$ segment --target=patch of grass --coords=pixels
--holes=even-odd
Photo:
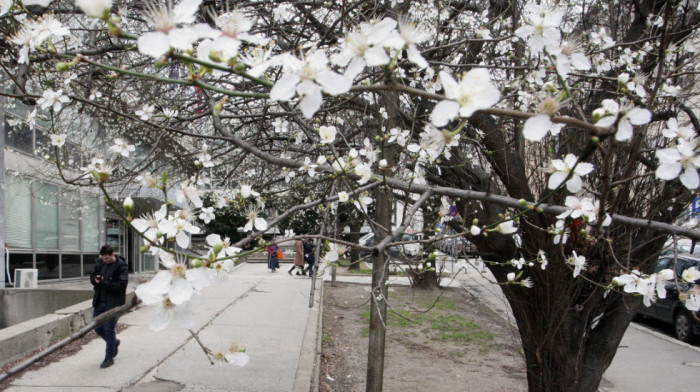
[[[346,272],[353,274],[363,274],[370,275],[372,274],[372,270],[370,269],[362,269],[352,270],[350,269]]]
[[[323,336],[322,334],[322,345],[324,346],[328,345],[332,343],[332,338],[329,336],[324,334]]]
[[[435,298],[418,298],[417,303],[424,308],[433,307],[427,312],[417,312],[396,308],[387,312],[388,328],[400,329],[414,327],[420,328],[420,333],[429,341],[446,341],[476,344],[480,346],[480,351],[485,353],[491,346],[487,343],[494,339],[495,335],[483,329],[481,325],[466,319],[461,315],[455,312],[457,308],[454,302],[445,298],[440,298],[435,304]],[[366,322],[369,322],[370,316],[369,305],[366,305],[360,313],[360,317]],[[362,330],[363,337],[369,336],[369,326]],[[415,332],[409,332],[415,336],[419,335]],[[400,298],[394,297],[394,303]],[[405,295],[402,299],[408,299]]]
[[[351,264],[351,260],[349,259],[338,259],[337,263],[339,266],[346,267],[350,265]]]
[[[442,297],[438,298],[419,298],[418,303],[421,307],[426,308],[432,307],[431,311],[432,310],[444,310],[442,311],[451,310],[458,310],[455,304],[452,300]]]
[[[433,319],[431,324],[432,328],[438,332],[435,340],[446,340],[470,342],[482,342],[494,339],[493,334],[485,330],[478,324],[472,322],[457,314],[439,315]]]

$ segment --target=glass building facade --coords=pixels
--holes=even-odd
[[[10,274],[4,279],[9,283],[13,278],[13,271],[17,268],[37,268],[39,280],[61,279],[82,277],[89,273],[98,254],[101,243],[101,235],[100,222],[104,221],[99,196],[93,192],[72,190],[68,188],[30,178],[22,174],[7,171],[5,175],[5,238],[8,266],[6,270]]]

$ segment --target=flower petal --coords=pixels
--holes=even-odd
[[[170,40],[166,34],[158,31],[150,32],[144,34],[137,39],[137,46],[140,53],[156,58],[158,58],[162,56],[170,50]]]
[[[679,162],[674,162],[672,163],[663,163],[657,168],[656,172],[656,177],[665,180],[672,180],[678,177],[682,169],[682,164]]]
[[[304,81],[297,86],[297,90],[300,96],[303,97],[300,102],[299,106],[303,114],[307,119],[313,117],[314,113],[320,108],[323,100],[321,90],[319,86],[313,82],[309,81]]]
[[[329,94],[334,96],[345,93],[352,87],[352,82],[349,78],[345,76],[332,71],[326,71],[317,76],[316,80],[320,85],[325,92]]]
[[[625,141],[631,139],[633,132],[633,128],[631,123],[627,119],[622,119],[618,125],[618,129],[614,138],[618,141]]]
[[[700,179],[698,175],[697,170],[693,167],[687,167],[684,171],[680,178],[681,182],[686,188],[691,189],[697,189],[700,184]]]
[[[433,125],[437,127],[441,127],[447,125],[450,121],[456,117],[459,112],[460,105],[456,101],[448,100],[443,100],[436,105],[433,110],[430,117]]]
[[[286,101],[291,99],[295,95],[296,91],[296,85],[300,82],[300,77],[296,74],[291,73],[287,73],[282,76],[274,85],[270,92],[270,99],[274,101]]]
[[[640,125],[649,123],[651,120],[651,113],[648,109],[634,108],[628,112],[626,117],[628,118],[630,123],[634,125]]]
[[[540,141],[546,136],[553,124],[549,115],[542,114],[529,118],[524,125],[523,130],[523,135],[527,140],[534,141]]]
[[[581,177],[577,175],[575,175],[565,183],[568,191],[572,193],[576,193],[577,192],[581,189],[583,184],[582,181]]]

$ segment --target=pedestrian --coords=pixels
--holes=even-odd
[[[109,245],[103,245],[100,250],[100,257],[96,259],[94,268],[90,276],[90,281],[94,287],[93,306],[93,318],[111,309],[125,304],[126,292],[128,281],[128,266],[123,258],[114,254],[114,249]],[[120,342],[116,337],[116,320],[111,320],[96,328],[95,331],[106,343],[105,358],[99,367],[104,368],[112,366],[117,355]]]
[[[293,271],[296,267],[301,271],[296,271],[296,275],[306,275],[306,274],[303,268],[304,266],[304,249],[303,244],[301,240],[297,239],[294,243],[295,253],[294,265],[292,267],[288,272],[291,276]]]
[[[267,248],[268,258],[268,268],[272,271],[270,272],[275,272],[279,267],[279,255],[281,251],[280,247],[276,244],[273,244]]]
[[[311,278],[313,278],[313,270],[315,263],[314,247],[312,239],[308,239],[303,242],[304,254],[304,259],[307,265],[307,269],[306,270]]]

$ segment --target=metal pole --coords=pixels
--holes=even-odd
[[[309,301],[309,308],[313,307],[315,284],[318,270],[318,266],[320,253],[320,248],[319,244],[321,240],[317,238],[314,242],[315,242],[315,246],[314,255],[315,262],[314,266],[310,272],[313,274],[311,281]],[[326,226],[325,218],[322,222],[320,231],[319,235],[323,236],[325,232]],[[336,187],[332,186],[332,191]]]

